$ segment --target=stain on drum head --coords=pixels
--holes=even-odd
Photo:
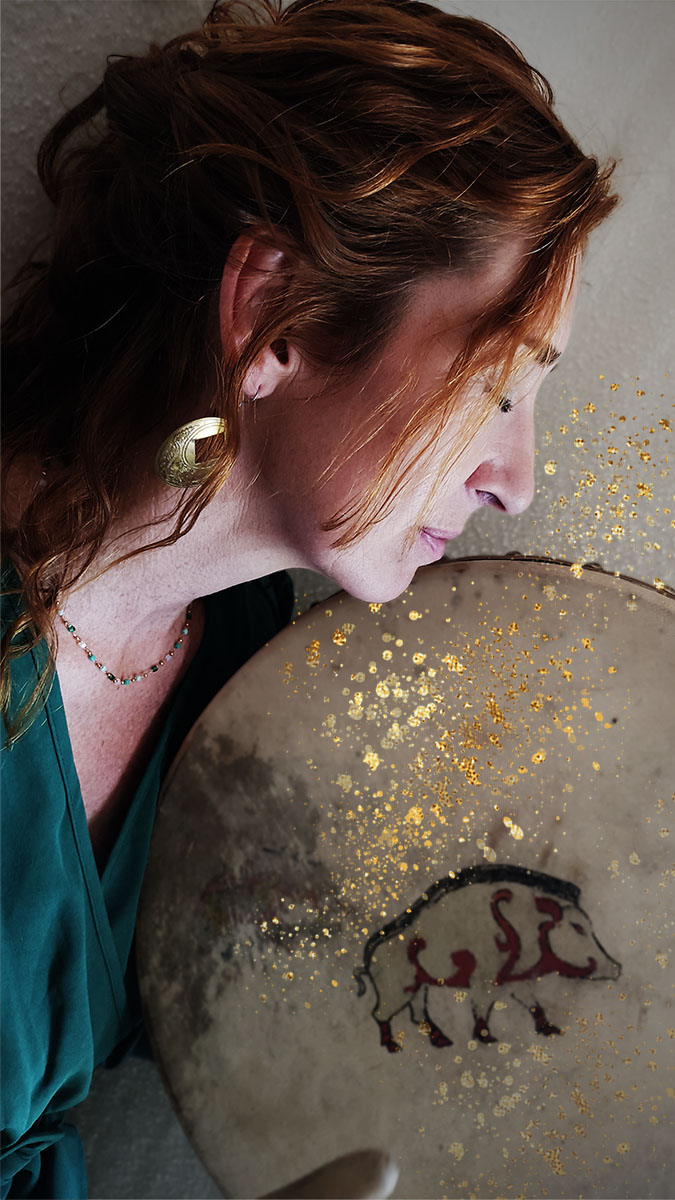
[[[391,1153],[401,1170],[395,1195],[666,1195],[672,1164],[670,1116],[673,1061],[671,834],[675,731],[675,607],[671,598],[636,583],[552,563],[485,559],[427,567],[398,601],[373,607],[342,594],[311,610],[252,658],[216,697],[191,733],[165,787],[154,833],[138,925],[139,976],[154,1048],[178,1114],[201,1159],[223,1190],[234,1195],[262,1195],[342,1154],[373,1145]]]

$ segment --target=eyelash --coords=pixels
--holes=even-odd
[[[512,410],[513,406],[512,402],[508,396],[504,396],[499,399],[498,405],[499,411],[503,413],[508,413]]]

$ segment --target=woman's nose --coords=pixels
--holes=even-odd
[[[475,492],[475,506],[491,504],[501,508],[511,515],[519,515],[528,508],[534,496],[534,396],[521,399],[510,413],[496,414],[492,421],[480,464],[464,485],[472,496]]]

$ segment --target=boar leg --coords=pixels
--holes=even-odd
[[[479,1012],[475,1004],[472,1004],[472,1009],[474,1020],[473,1037],[480,1043],[486,1044],[495,1043],[498,1039],[491,1034],[489,1027],[489,1020],[494,1001],[489,1006],[485,1017]]]
[[[429,987],[427,986],[410,1001],[411,1020],[427,1033],[432,1044],[437,1048],[444,1048],[453,1044],[450,1040],[436,1024],[431,1017],[428,1010],[428,1001]]]

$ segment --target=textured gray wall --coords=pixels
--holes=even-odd
[[[538,495],[527,515],[507,523],[489,510],[480,513],[452,549],[453,557],[510,551],[603,561],[608,568],[675,585],[675,507],[668,455],[672,452],[673,396],[675,287],[673,197],[675,193],[675,76],[671,64],[675,33],[675,4],[664,0],[473,0],[462,5],[443,3],[445,9],[480,17],[508,34],[554,86],[561,115],[589,152],[622,158],[614,180],[624,202],[610,222],[595,234],[585,270],[576,326],[564,363],[545,385],[539,401]],[[38,142],[52,121],[99,80],[107,54],[139,52],[150,39],[163,40],[199,23],[210,4],[201,0],[1,0],[3,72],[3,276],[6,281],[44,229],[50,209],[39,191],[34,165]],[[134,1062],[100,1076],[80,1115],[89,1160],[92,1197],[216,1195],[186,1145],[150,1064]],[[332,586],[301,571],[296,575],[305,607],[315,595],[330,593]]]

